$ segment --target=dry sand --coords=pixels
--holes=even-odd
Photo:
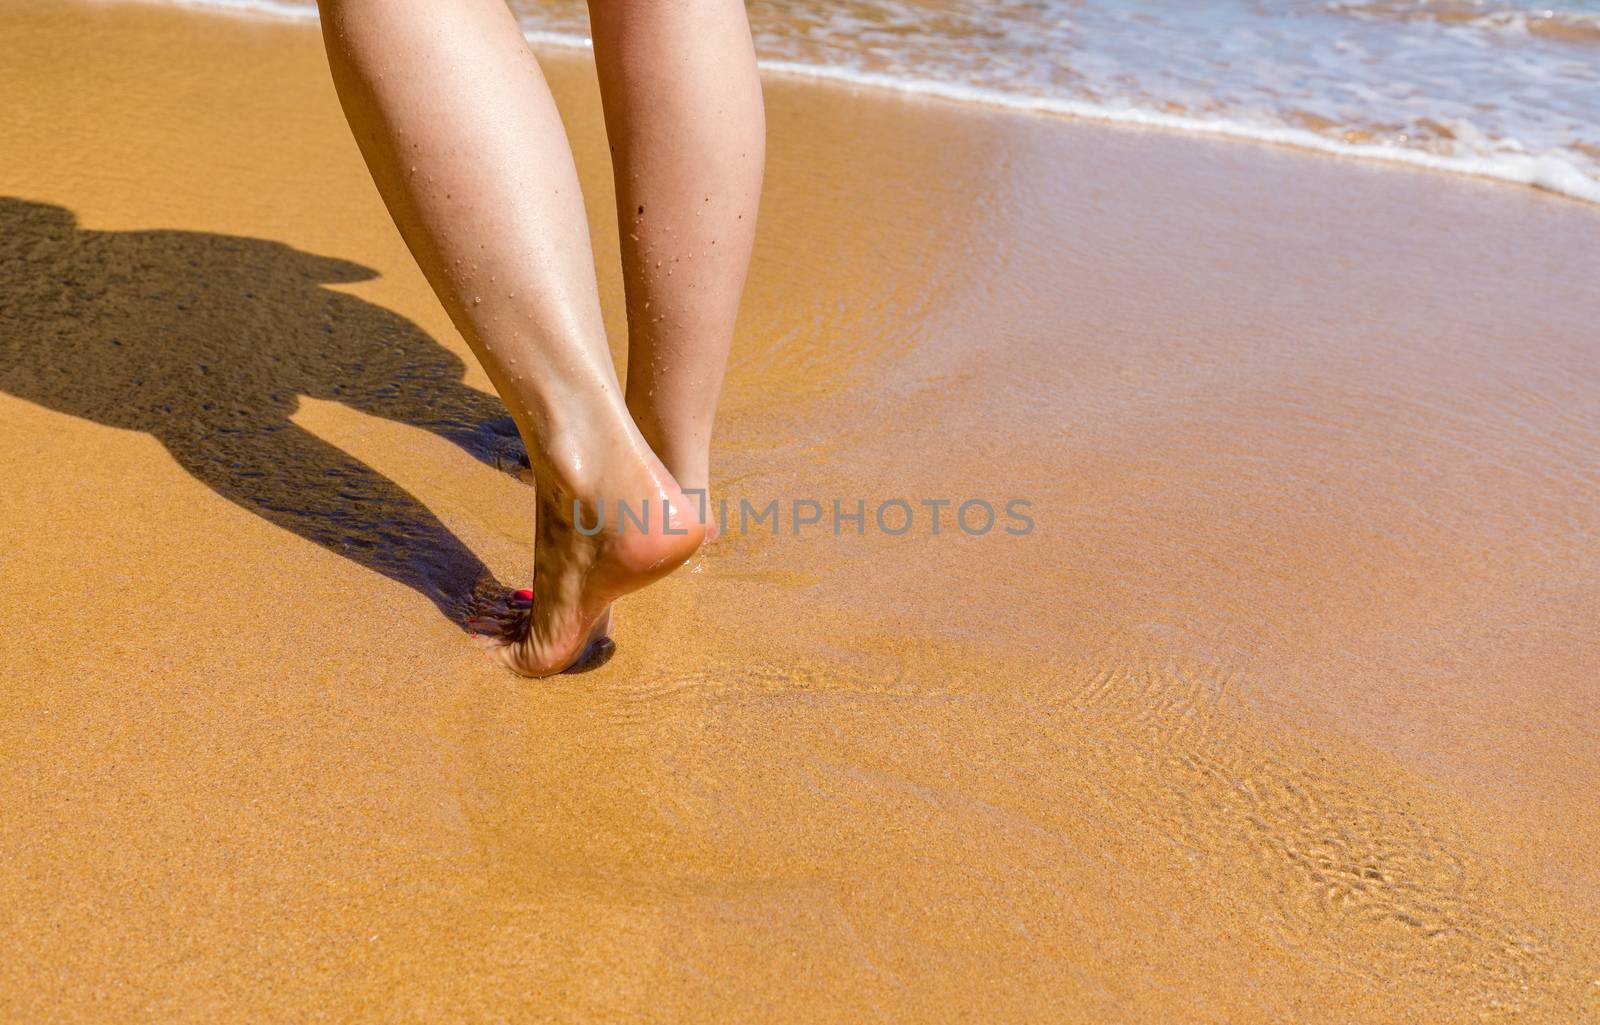
[[[339,116],[313,28],[161,10],[24,1],[0,7],[0,665],[0,1021],[1573,1022],[1600,1020],[1600,554],[1599,211],[1535,192],[1255,147],[980,111],[776,79],[769,82],[771,157],[761,237],[720,428],[717,485],[736,500],[1031,499],[1033,534],[731,534],[699,563],[621,609],[618,655],[598,672],[528,683],[492,668],[441,610],[464,575],[526,582],[529,495],[441,434],[496,405],[386,218]],[[623,339],[614,219],[592,70],[580,54],[547,60],[588,188],[609,323]]]

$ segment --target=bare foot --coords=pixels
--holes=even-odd
[[[496,660],[521,675],[540,678],[589,661],[609,642],[610,606],[617,599],[671,573],[697,550],[706,535],[693,504],[651,454],[626,446],[621,453],[607,460],[605,470],[580,485],[553,472],[536,473],[537,508],[534,581],[529,604],[521,594],[512,597],[506,616],[479,616],[470,624]]]
[[[479,595],[465,625],[482,646],[490,650],[517,640],[528,633],[534,594],[530,587],[506,593],[495,587],[496,593]],[[615,609],[614,604],[604,612],[591,629],[582,652],[576,660],[562,672],[582,672],[601,667],[615,653],[615,647],[612,637]]]
[[[691,500],[690,514],[705,530],[704,544],[708,545],[720,536],[720,524],[717,517],[717,511],[713,503],[708,484],[703,483],[705,477],[704,458],[695,469],[699,470],[693,478],[685,477],[679,479],[697,479],[703,482],[691,487],[683,487],[684,494]]]

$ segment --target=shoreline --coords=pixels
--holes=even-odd
[[[763,74],[827,83],[848,89],[863,89],[1026,116],[1037,116],[1249,143],[1402,168],[1430,171],[1528,188],[1589,205],[1600,205],[1600,184],[1553,157],[1503,153],[1494,158],[1478,156],[1449,156],[1379,144],[1343,142],[1308,129],[1250,124],[1229,119],[1207,120],[1182,114],[1136,108],[1119,109],[1086,101],[1008,93],[927,79],[909,79],[893,75],[764,58],[758,62]],[[225,17],[306,23],[317,21],[316,11],[258,0],[112,0],[116,2],[173,8]],[[592,49],[592,39],[574,34],[529,30],[523,34],[531,45],[549,50],[584,51]]]
[[[1577,1021],[1600,1012],[1600,819],[1588,789],[1600,772],[1596,571],[1593,407],[1600,217],[1535,196],[1160,133],[1072,127],[772,79],[762,226],[719,422],[714,487],[724,496],[1030,498],[1029,535],[738,533],[620,610],[617,655],[601,671],[528,685],[492,668],[430,597],[429,567],[471,561],[508,586],[526,585],[529,494],[428,425],[491,411],[490,388],[394,232],[342,121],[313,28],[146,6],[19,3],[0,11],[13,53],[1,81],[0,252],[0,464],[15,468],[1,492],[0,625],[15,679],[0,703],[0,779],[16,808],[0,820],[0,932],[22,938],[0,973],[0,1018],[67,1021],[343,1018],[607,1021],[901,1020]],[[620,358],[626,333],[606,148],[591,63],[572,53],[547,63],[586,193],[607,328]],[[433,385],[427,404],[395,406],[384,387],[399,376]],[[438,558],[389,558],[375,523]]]

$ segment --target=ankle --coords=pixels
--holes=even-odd
[[[603,408],[580,415],[550,421],[522,431],[535,481],[539,486],[585,501],[595,501],[605,496],[606,489],[617,484],[617,469],[639,462],[642,446],[635,430],[624,415]]]
[[[629,410],[641,436],[682,489],[686,491],[706,491],[709,479],[709,430],[699,430],[684,423],[681,417],[669,425],[647,402],[630,400]]]

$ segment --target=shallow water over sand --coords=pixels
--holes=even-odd
[[[718,489],[749,500],[1030,499],[1033,533],[732,532],[704,560],[621,610],[618,655],[600,671],[531,685],[496,672],[462,636],[430,589],[471,561],[513,586],[526,575],[529,496],[452,436],[485,385],[396,238],[347,138],[311,30],[138,9],[17,4],[0,15],[14,58],[0,73],[3,143],[0,234],[9,303],[0,311],[1,631],[12,682],[1,698],[0,1018],[611,1020],[1582,1021],[1600,1011],[1597,759],[1596,505],[1600,364],[1594,345],[1600,222],[1585,206],[1452,177],[1362,168],[1295,154],[966,111],[775,80],[768,89],[772,148],[762,232],[719,431]],[[603,138],[588,68],[549,63],[585,178],[613,338],[623,327]],[[160,380],[180,405],[211,394],[200,362],[250,398],[245,444],[200,409],[193,439],[132,397],[133,377]],[[394,335],[424,402],[371,387],[372,339]],[[55,374],[62,346],[94,364]]]

